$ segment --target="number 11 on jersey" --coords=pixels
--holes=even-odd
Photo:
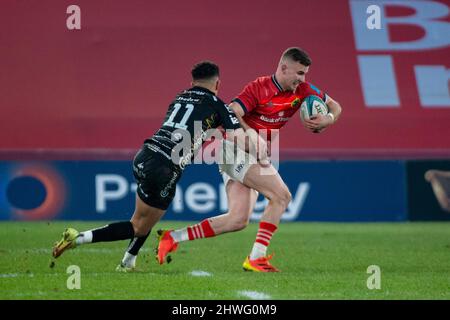
[[[188,129],[186,124],[194,108],[194,105],[190,104],[186,104],[185,108],[187,109],[183,112],[185,112],[180,122],[174,122],[174,119],[180,110],[182,106],[180,103],[176,103],[175,105],[174,103],[174,109],[169,117],[166,122],[164,122],[163,126],[166,126],[173,127],[184,130]]]

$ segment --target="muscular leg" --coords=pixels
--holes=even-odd
[[[165,210],[149,206],[145,203],[136,195],[136,207],[133,215],[130,221],[132,223],[136,237],[141,237],[146,236],[151,229],[161,218],[164,214]]]
[[[258,164],[253,164],[246,173],[244,180],[244,184],[234,180],[229,180],[226,187],[229,209],[227,213],[211,218],[205,220],[198,224],[170,232],[175,242],[179,242],[215,236],[220,234],[242,230],[247,226],[257,198],[256,189],[269,199],[269,203],[264,212],[261,220],[277,226],[289,202],[290,202],[291,196],[288,189],[277,172],[272,166],[264,168]]]
[[[122,259],[121,264],[115,269],[118,271],[126,271],[135,268],[137,256],[141,248],[144,244],[150,233],[152,228],[159,220],[163,215],[165,211],[163,210],[151,207],[146,204],[136,195],[136,209],[130,221],[132,223],[135,233],[135,237],[131,239]]]
[[[250,167],[245,176],[244,181],[245,185],[256,190],[264,195],[269,201],[269,202],[262,216],[261,221],[265,221],[275,225],[278,225],[282,215],[285,211],[291,199],[291,195],[288,188],[281,178],[279,174],[273,166],[263,168],[259,164],[255,164]],[[264,170],[264,174],[261,174],[261,170]]]
[[[257,192],[237,181],[229,179],[226,187],[228,204],[229,209],[227,213],[211,218],[209,220],[216,235],[224,233],[242,230],[247,226],[255,204],[257,199]]]
[[[201,223],[181,229],[170,232],[164,235],[158,246],[158,254],[161,265],[168,253],[175,251],[179,242],[201,238],[212,237],[223,233],[241,230],[247,225],[250,216],[252,212],[257,198],[257,194],[254,190],[261,192],[269,201],[262,217],[256,240],[249,258],[251,260],[255,260],[266,256],[267,247],[273,234],[276,230],[282,215],[286,209],[291,199],[291,195],[287,187],[273,166],[263,167],[259,164],[253,164],[247,171],[244,178],[244,184],[235,181],[229,180],[227,186],[227,193],[229,204],[229,212],[216,217],[203,220]],[[260,270],[252,265],[243,267],[248,270]],[[266,263],[266,269],[277,270]]]
[[[279,271],[268,263],[267,248],[273,235],[277,229],[282,215],[285,211],[291,199],[291,195],[287,187],[273,166],[262,168],[258,163],[250,167],[245,176],[244,183],[248,186],[253,188],[263,194],[269,201],[262,216],[254,245],[249,256],[245,261],[243,266],[245,270],[260,271],[266,272],[271,271]],[[263,169],[264,174],[261,173]]]
[[[229,209],[227,213],[214,217],[206,219],[197,224],[173,231],[170,233],[175,243],[203,238],[213,237],[224,233],[238,231],[243,229],[247,226],[257,198],[257,193],[252,189],[239,182],[229,179],[226,187]]]

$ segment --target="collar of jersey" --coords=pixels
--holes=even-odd
[[[275,76],[275,75],[274,73],[271,77],[273,83],[279,91],[280,92],[284,91],[283,90],[282,86],[280,85]]]
[[[214,96],[216,95],[213,92],[206,88],[199,86],[195,86],[189,89],[190,90],[194,90],[203,91],[209,93]]]

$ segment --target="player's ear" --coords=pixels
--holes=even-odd
[[[220,83],[220,79],[217,79],[216,82],[215,87],[216,91],[219,91]]]

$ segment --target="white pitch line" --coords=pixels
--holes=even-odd
[[[202,277],[207,277],[212,276],[212,274],[208,272],[200,270],[194,270],[189,273],[189,274],[193,276]]]
[[[38,293],[19,293],[9,294],[10,297],[14,296],[17,297],[33,297],[37,295],[40,296],[48,296],[49,294],[49,293],[41,291],[36,292]]]
[[[267,300],[271,299],[271,296],[267,294],[255,291],[249,291],[245,290],[243,291],[238,291],[238,295],[247,297],[253,300]]]
[[[14,278],[19,276],[19,274],[15,273],[13,274],[0,274],[0,278]]]
[[[32,273],[15,273],[11,274],[0,274],[0,278],[8,278],[23,277],[21,276],[28,277],[34,277],[34,274]]]

